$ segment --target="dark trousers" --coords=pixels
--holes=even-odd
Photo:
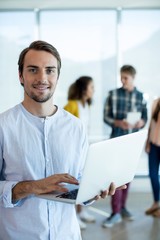
[[[154,201],[157,202],[160,200],[160,189],[159,174],[160,158],[160,147],[155,145],[151,143],[151,147],[149,155],[149,174],[151,182],[154,199]]]
[[[123,190],[117,190],[115,194],[113,195],[111,199],[112,213],[120,213],[122,208],[124,208],[126,205],[126,203],[128,195],[129,188],[129,184],[127,184],[127,188]]]

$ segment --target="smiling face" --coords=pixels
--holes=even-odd
[[[57,63],[57,59],[50,53],[45,51],[29,50],[25,56],[24,61],[23,72],[21,76],[20,74],[20,81],[23,86],[24,86],[25,95],[26,99],[28,97],[33,100],[37,102],[42,103],[46,102],[50,99],[52,99],[57,83],[58,78]]]

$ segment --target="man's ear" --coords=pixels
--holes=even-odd
[[[19,80],[21,85],[24,86],[24,79],[21,73],[19,71]]]

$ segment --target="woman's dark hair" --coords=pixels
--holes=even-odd
[[[160,111],[160,98],[159,98],[157,103],[156,106],[155,110],[154,110],[152,118],[157,122],[158,118],[158,115]]]
[[[94,80],[90,77],[88,76],[83,76],[79,78],[69,87],[68,96],[68,100],[80,100],[82,99],[84,95],[86,90],[87,90],[88,84],[92,81]],[[91,105],[92,101],[92,99],[88,99],[87,101],[88,105]]]

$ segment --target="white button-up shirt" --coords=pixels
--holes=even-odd
[[[88,144],[84,130],[80,120],[68,113],[62,109],[58,108],[57,112],[52,117],[41,118],[34,116],[25,109],[22,104],[20,104],[0,115],[0,240],[81,240],[79,226],[76,218],[75,205],[45,200],[38,198],[33,195],[26,198],[16,203],[12,203],[12,189],[18,181],[31,180],[36,180],[60,173],[68,173],[79,179],[81,178],[85,160]]]

